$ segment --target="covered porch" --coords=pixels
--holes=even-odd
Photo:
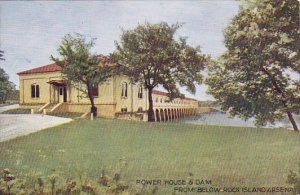
[[[69,102],[70,100],[69,95],[70,97],[70,88],[66,82],[65,80],[52,80],[46,83],[50,84],[50,103],[58,103]]]

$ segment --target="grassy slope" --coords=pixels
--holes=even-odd
[[[31,113],[31,109],[27,108],[17,108],[8,110],[2,112],[2,114],[29,114]]]
[[[0,143],[0,168],[6,167],[20,174],[26,174],[35,170],[45,176],[51,173],[50,169],[55,169],[62,175],[66,177],[72,176],[77,177],[80,173],[89,177],[99,176],[100,168],[105,168],[110,175],[118,171],[118,165],[122,157],[128,164],[122,173],[123,179],[133,183],[137,179],[151,179],[155,178],[184,179],[188,178],[189,173],[193,173],[195,178],[211,179],[214,185],[219,186],[227,185],[234,186],[287,186],[286,177],[290,169],[297,170],[297,165],[300,161],[300,134],[281,129],[262,129],[204,126],[174,123],[150,123],[103,119],[99,119],[92,121],[85,119],[79,119],[72,123],[44,130],[31,135]]]
[[[29,114],[31,113],[31,109],[27,108],[14,108],[16,109],[12,109],[1,112],[4,114]],[[74,118],[79,117],[84,113],[75,113],[68,112],[64,113],[47,113],[47,115],[55,116],[59,117],[70,118]],[[40,113],[41,115],[41,112]]]

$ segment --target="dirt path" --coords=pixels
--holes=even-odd
[[[19,108],[19,104],[15,104],[11,105],[5,106],[0,107],[0,113],[4,111],[12,109]]]
[[[45,115],[45,116],[38,114],[0,114],[0,142],[11,139],[21,136],[25,135],[50,127],[58,125],[72,121],[72,119],[68,118],[57,117]]]

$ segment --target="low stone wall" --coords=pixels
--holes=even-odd
[[[52,112],[53,113],[59,113],[70,112],[83,113],[90,112],[91,105],[89,104],[76,104],[68,103],[64,103],[61,105]],[[113,104],[95,104],[95,105],[97,108],[97,115],[101,117],[110,118],[115,118],[115,105]],[[34,109],[34,113],[35,113],[45,104],[23,104],[19,106],[22,108]]]
[[[61,105],[52,112],[53,113],[60,113],[69,112],[69,107],[67,103],[64,103]]]
[[[90,105],[88,104],[67,104],[67,111],[70,112],[84,113],[90,111]]]
[[[20,104],[20,108],[29,109],[33,109],[34,111],[34,113],[38,111],[43,105],[46,105],[44,104]]]
[[[115,118],[115,107],[117,107],[113,104],[109,104],[105,105],[106,104],[99,104],[101,105],[96,105],[97,109],[97,112],[99,116],[109,118]]]
[[[113,104],[95,104],[95,105],[97,108],[97,115],[101,117],[112,118],[116,117],[115,116],[115,105]],[[61,108],[66,112],[70,112],[85,113],[90,111],[91,105],[89,104],[67,104],[66,103],[65,108]]]
[[[119,119],[128,120],[142,121],[146,121],[148,120],[147,115],[148,114],[144,112],[140,113],[138,113],[132,112],[134,113],[128,112],[119,112],[115,113],[115,118]]]

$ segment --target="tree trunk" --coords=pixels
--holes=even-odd
[[[152,94],[153,88],[149,87],[148,90],[148,100],[149,104],[148,115],[148,122],[155,122],[155,119],[153,107],[153,103]]]
[[[6,103],[7,99],[7,92],[4,96],[3,101],[3,103]]]
[[[87,85],[88,95],[89,98],[91,103],[91,113],[93,113],[93,116],[96,117],[97,115],[97,108],[95,106],[94,101],[94,97],[91,93],[91,87],[90,89],[89,85]]]
[[[299,130],[295,121],[291,112],[289,111],[286,112],[291,123],[293,127],[294,131],[299,132]]]
[[[284,107],[284,108],[288,109],[287,102],[286,97],[283,91],[277,83],[274,77],[263,67],[262,66],[262,71],[267,74],[267,75],[271,80],[272,84],[277,92],[282,95],[282,100],[281,100]],[[299,130],[295,121],[292,114],[289,110],[286,111],[286,112],[291,123],[293,127],[294,131],[299,132]]]
[[[94,99],[93,98],[91,99],[90,97],[91,105],[91,113],[93,113],[93,116],[96,117],[97,115],[97,108],[94,103]]]

